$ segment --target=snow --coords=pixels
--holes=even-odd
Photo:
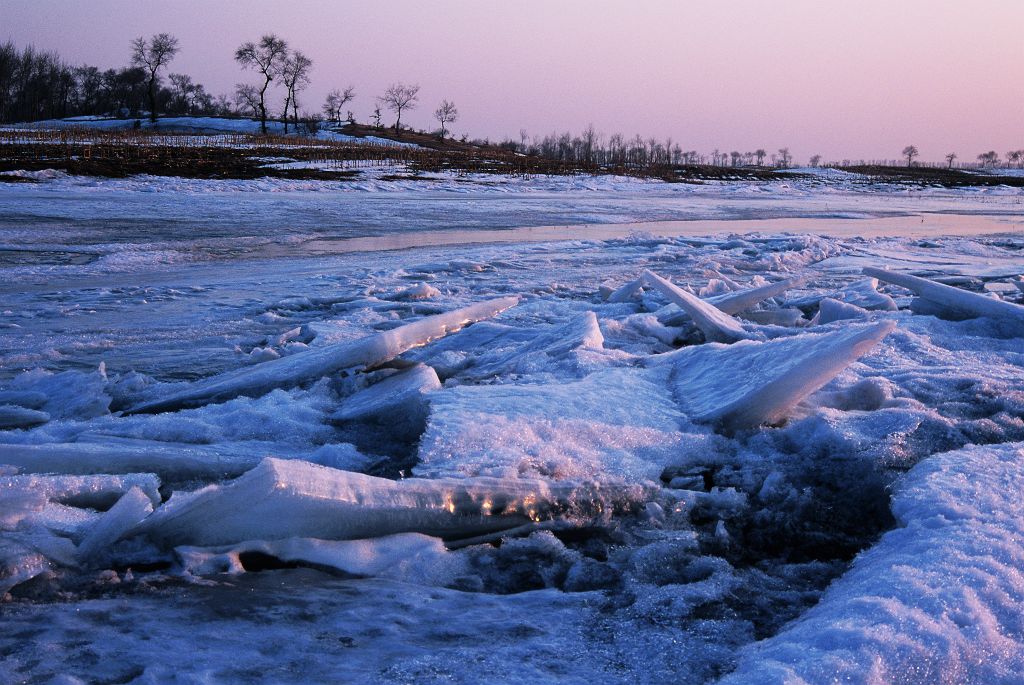
[[[986,683],[1015,681],[1024,669],[1024,626],[1021,621],[1020,603],[1024,598],[1024,586],[1019,569],[1024,556],[1024,526],[1018,494],[1024,485],[1024,442],[994,446],[972,446],[930,457],[911,470],[900,484],[891,504],[898,526],[855,560],[851,569],[828,589],[820,603],[780,634],[742,650],[736,671],[722,680],[722,684],[844,682],[905,683],[940,682]]]
[[[738,667],[735,678],[818,682],[837,674],[881,680],[1011,681],[1019,656],[1013,571],[1014,503],[1024,430],[1024,353],[1012,318],[923,315],[907,289],[862,274],[881,265],[1014,306],[1021,301],[1020,191],[1009,189],[910,189],[828,178],[689,186],[623,179],[440,178],[390,186],[374,174],[352,184],[56,178],[35,184],[0,184],[1,404],[49,414],[46,424],[0,430],[0,557],[2,681],[147,681],[356,680],[360,682],[711,682]],[[636,278],[654,271],[710,315],[732,317],[751,340],[709,344],[681,308]],[[204,394],[224,374],[260,379],[257,397]],[[458,332],[437,327],[456,311],[519,302]],[[124,410],[188,396],[203,397],[157,414]],[[340,349],[362,360],[344,368],[309,360],[338,359]],[[388,352],[367,360],[359,351],[383,336]]]

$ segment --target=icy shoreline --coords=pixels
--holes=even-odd
[[[850,618],[858,587],[869,593],[894,550],[935,548],[896,565],[955,558],[973,529],[997,543],[1012,518],[1020,449],[1000,444],[1024,440],[1024,331],[1012,315],[1023,298],[1024,240],[1019,237],[866,238],[763,233],[699,238],[652,237],[424,248],[404,251],[156,266],[144,260],[75,285],[76,266],[9,271],[0,399],[13,430],[0,431],[2,549],[5,566],[22,575],[1,607],[4,678],[99,677],[118,679],[313,680],[347,667],[358,682],[471,682],[485,669],[499,681],[708,682],[735,668],[741,682],[767,668],[817,681],[824,664],[843,663],[851,674],[873,663],[910,665],[969,680],[1008,672],[1019,657],[1018,646],[943,623],[947,638],[895,656],[870,633],[855,633],[839,661],[800,642]],[[347,491],[375,493],[361,536],[382,516],[404,521],[388,537],[350,540],[295,513],[350,508]],[[976,473],[992,474],[959,494],[1001,514],[988,520],[965,509],[954,536],[938,533],[928,506]],[[445,545],[415,512],[421,508],[485,539]],[[962,587],[978,591],[972,615],[1004,618],[1020,604],[986,594],[971,576]],[[987,672],[941,656],[997,644],[1003,650]],[[261,488],[274,492],[264,525],[234,513]],[[197,655],[190,664],[151,649],[142,634]],[[205,392],[203,382],[221,373],[243,393]],[[511,303],[468,318],[456,312],[489,300]],[[932,601],[904,590],[899,595],[910,613]],[[316,488],[318,468],[353,475]],[[362,355],[378,339],[403,341],[385,354]],[[1005,198],[977,205],[1013,215],[1015,203]],[[889,272],[918,275],[945,288],[891,278]],[[902,198],[899,205],[940,211],[924,199]],[[452,490],[452,478],[480,483],[483,490]],[[432,483],[406,500],[400,484]],[[70,655],[66,663],[37,658],[51,649]],[[198,638],[205,631],[237,635],[225,642]],[[570,196],[538,199],[545,213]],[[26,244],[49,229],[27,223]],[[344,369],[302,361],[339,358]],[[181,514],[152,516],[171,501]],[[1009,564],[994,569],[1013,588]],[[141,405],[163,413],[123,415]],[[114,237],[116,225],[89,229]]]

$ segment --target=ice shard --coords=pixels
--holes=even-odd
[[[670,383],[682,411],[695,421],[713,423],[727,432],[780,422],[798,402],[824,385],[869,350],[897,326],[892,320],[821,334],[805,334],[777,339],[767,342],[742,341],[733,345],[705,345],[690,347],[651,358],[651,365],[672,364]]]
[[[129,409],[126,413],[154,413],[226,401],[239,396],[260,396],[276,388],[289,388],[313,381],[346,368],[372,366],[386,362],[413,347],[419,346],[458,330],[471,323],[492,317],[519,303],[517,295],[482,302],[450,312],[427,317],[391,330],[378,333],[357,340],[309,350],[253,366],[229,371],[191,384],[188,388],[164,398],[141,403]]]
[[[555,511],[570,505],[571,494],[559,493],[554,486],[540,480],[460,479],[409,479],[396,481],[324,467],[302,461],[267,458],[261,464],[236,480],[190,493],[177,494],[139,525],[134,532],[144,533],[164,545],[228,545],[243,541],[307,537],[331,540],[354,540],[410,532],[454,539],[513,528],[551,515]]]
[[[524,374],[549,370],[551,366],[567,361],[572,364],[574,352],[581,349],[603,350],[604,340],[594,311],[586,311],[560,326],[554,326],[540,333],[526,342],[507,348],[492,349],[480,355],[462,377],[481,379],[496,375],[512,373]]]
[[[45,412],[12,404],[0,405],[0,430],[5,429],[14,429],[29,428],[46,423],[50,420],[50,415]]]
[[[799,285],[805,280],[801,277],[793,277],[758,287],[709,297],[705,300],[727,314],[736,315],[753,307],[762,301],[779,295],[790,289]]]
[[[979,317],[988,317],[1009,320],[1024,324],[1024,306],[989,297],[907,274],[901,274],[878,268],[867,267],[863,270],[866,275],[909,289],[932,305],[932,309],[937,312],[946,311],[951,315],[970,318]]]
[[[89,531],[78,547],[77,556],[82,562],[87,562],[119,539],[153,511],[153,504],[149,497],[138,487],[133,487],[119,499],[116,504],[103,514],[99,520]]]
[[[843,302],[830,298],[823,298],[819,303],[819,308],[818,312],[811,323],[823,325],[835,322],[840,320],[863,319],[867,319],[867,311],[864,309],[855,305]]]
[[[707,341],[729,343],[752,337],[737,320],[712,304],[686,292],[653,272],[645,270],[642,276],[646,284],[659,290],[665,297],[685,311],[692,319],[694,323],[704,334]]]
[[[258,464],[263,455],[256,451],[238,452],[210,446],[138,440],[107,443],[75,442],[71,443],[19,444],[0,443],[0,463],[17,467],[22,473],[31,474],[56,473],[76,475],[145,473],[156,474],[167,481],[210,480],[238,476]]]
[[[111,506],[125,493],[133,488],[138,488],[156,505],[161,499],[158,489],[161,481],[154,475],[147,472],[121,475],[17,475],[0,477],[0,491],[28,490],[40,493],[48,500],[78,507],[105,509]]]

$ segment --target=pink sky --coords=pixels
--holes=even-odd
[[[303,101],[316,110],[328,89],[353,84],[358,96],[351,109],[365,121],[377,96],[393,81],[421,84],[421,106],[402,118],[415,128],[435,127],[431,113],[443,97],[454,100],[462,114],[454,132],[492,139],[565,130],[577,132],[591,122],[600,132],[672,138],[686,149],[738,151],[789,146],[799,162],[818,152],[828,160],[895,158],[906,144],[916,144],[925,160],[938,160],[953,150],[966,162],[985,150],[1024,149],[1024,1],[860,0],[856,3],[797,0],[714,2],[565,0],[498,2],[484,0],[356,2],[307,1],[123,0],[1,0],[0,38],[59,51],[67,60],[107,67],[126,64],[131,37],[165,31],[179,37],[182,50],[170,69],[188,73],[214,93],[232,91],[235,83],[254,77],[241,72],[231,57],[237,45],[272,30],[314,59],[313,83]]]

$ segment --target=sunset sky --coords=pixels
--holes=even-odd
[[[738,151],[789,146],[799,162],[818,152],[828,160],[895,158],[906,144],[916,144],[925,160],[937,160],[954,150],[966,161],[986,150],[1024,149],[1024,3],[1020,0],[823,2],[816,0],[710,2],[642,1],[392,1],[386,2],[163,0],[155,3],[136,0],[0,0],[0,38],[59,51],[66,60],[105,68],[127,64],[132,37],[167,31],[179,37],[182,49],[170,70],[188,73],[214,93],[231,92],[237,82],[256,79],[233,63],[233,51],[240,43],[274,31],[315,60],[312,85],[303,98],[304,106],[317,111],[327,90],[353,84],[358,96],[351,108],[365,122],[377,96],[391,82],[421,83],[421,106],[402,118],[415,128],[435,127],[431,114],[442,98],[453,99],[462,114],[454,132],[494,138],[582,129],[591,122],[598,131],[674,138],[684,149]]]

